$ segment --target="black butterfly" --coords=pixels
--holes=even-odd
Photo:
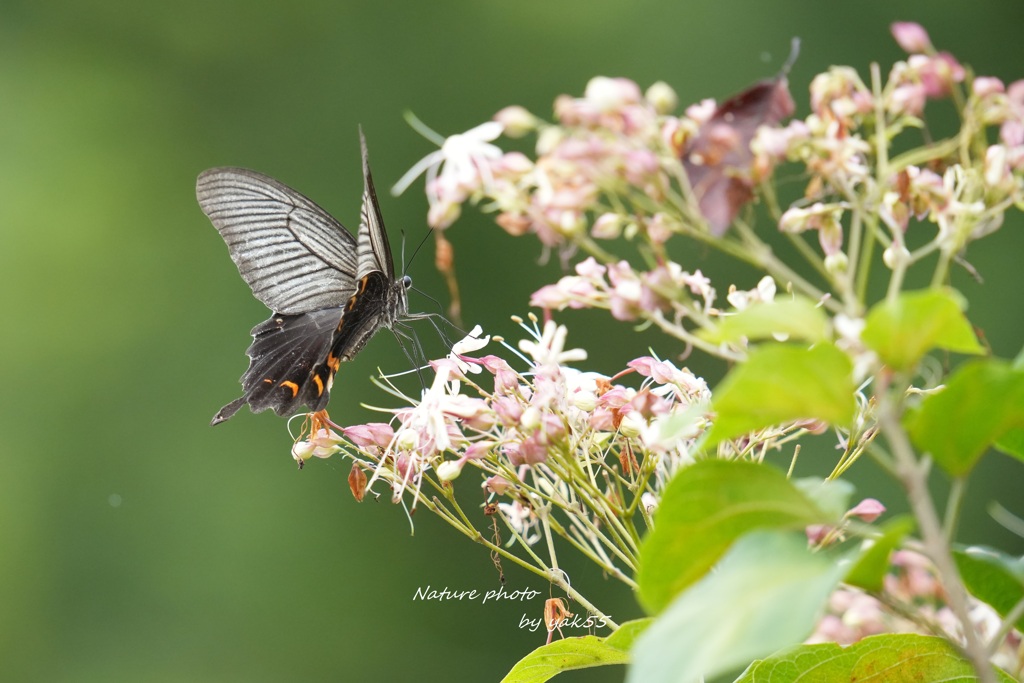
[[[279,415],[294,415],[304,404],[312,412],[326,407],[333,380],[341,362],[351,360],[381,327],[391,328],[408,315],[407,291],[413,283],[408,275],[396,280],[392,257],[369,167],[365,140],[360,129],[364,186],[360,225],[357,238],[313,201],[270,177],[242,168],[213,168],[198,176],[196,192],[199,204],[227,244],[231,257],[258,300],[275,312],[273,316],[252,329],[253,342],[246,351],[251,363],[241,378],[243,395],[220,409],[210,424],[226,421],[246,402],[254,413],[271,408]]]

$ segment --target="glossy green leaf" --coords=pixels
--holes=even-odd
[[[829,343],[820,343],[810,348],[787,344],[768,344],[752,351],[747,360],[733,369],[713,394],[712,408],[717,414],[706,442],[708,446],[765,427],[801,419],[817,419],[833,424],[846,425],[852,420],[855,410],[854,387],[851,361],[844,353]]]
[[[880,591],[883,587],[883,581],[889,567],[889,559],[893,550],[897,548],[905,536],[911,532],[915,526],[914,518],[907,516],[901,516],[888,521],[882,528],[882,535],[873,542],[871,546],[862,551],[848,572],[844,580],[848,584],[870,591]]]
[[[913,368],[927,352],[935,348],[968,354],[978,354],[984,351],[964,314],[960,296],[951,290],[925,290],[900,294],[895,301],[884,301],[874,306],[868,314],[861,338],[867,346],[877,352],[884,363],[898,371]]]
[[[885,683],[920,681],[951,683],[968,683],[978,680],[971,664],[957,653],[944,638],[914,634],[885,634],[868,637],[854,644],[844,647],[834,643],[824,643],[792,647],[771,657],[754,663],[734,683],[835,683],[839,681],[859,681]],[[1014,679],[1001,670],[996,670],[998,681],[1012,683]]]
[[[769,654],[806,638],[822,615],[827,600],[843,574],[842,566],[827,553],[809,551],[804,534],[775,531],[756,531],[739,539],[713,572],[678,596],[637,641],[627,676],[627,683],[692,683],[702,676],[709,678],[740,668],[755,658]]]
[[[965,585],[970,593],[996,610],[1004,618],[1016,604],[1024,598],[1024,558],[1014,558],[994,549],[978,546],[956,548],[954,558]],[[1016,622],[1017,629],[1024,630],[1024,616]]]
[[[627,634],[619,637],[617,644],[613,644],[612,637],[628,624],[624,624],[620,629],[606,638],[593,636],[573,637],[557,640],[536,649],[519,661],[502,680],[502,683],[542,683],[565,671],[611,665],[619,665],[628,663],[630,659],[629,649],[633,640],[643,629],[631,626],[627,630]]]
[[[658,613],[682,590],[701,579],[739,537],[755,529],[801,529],[809,524],[836,522],[836,518],[825,515],[780,472],[769,466],[755,463],[718,460],[705,460],[681,470],[667,486],[655,517],[655,527],[646,537],[641,547],[638,575],[639,600],[649,613]]]
[[[802,339],[813,343],[829,339],[830,333],[828,316],[814,301],[801,297],[782,299],[770,302],[761,302],[753,304],[741,311],[723,318],[721,322],[712,329],[706,328],[700,332],[699,336],[713,343],[737,341],[743,338],[751,340],[768,339],[780,334],[791,339]]]
[[[931,454],[937,463],[953,476],[961,476],[969,472],[988,447],[1015,429],[1024,428],[1024,370],[1013,369],[1007,362],[996,359],[984,359],[966,362],[952,374],[944,389],[927,397],[922,403],[919,409],[907,416],[908,431],[916,447]]]

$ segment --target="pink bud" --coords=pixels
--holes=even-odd
[[[974,79],[972,83],[972,91],[976,96],[981,97],[1005,92],[1005,85],[999,78],[982,76]]]
[[[488,454],[495,445],[495,441],[486,440],[482,440],[474,443],[467,447],[464,453],[463,458],[467,460],[475,460],[483,458]]]
[[[864,521],[870,523],[876,520],[880,515],[886,511],[885,506],[875,499],[869,498],[863,500],[845,514],[848,516],[858,517]]]
[[[557,285],[545,285],[531,295],[530,300],[530,306],[548,310],[561,310],[570,303],[570,299],[565,292],[560,289]]]
[[[461,212],[461,204],[448,200],[442,199],[433,203],[428,210],[428,225],[436,229],[442,230],[448,227],[457,220]]]
[[[347,439],[360,448],[375,446],[386,450],[394,436],[394,429],[388,423],[367,423],[343,428],[342,432]]]
[[[805,533],[811,546],[816,546],[820,544],[835,530],[833,526],[821,524],[810,525],[805,528]]]
[[[927,52],[933,50],[929,35],[921,25],[913,22],[896,22],[891,25],[890,29],[893,36],[902,49],[911,54]]]
[[[494,493],[498,495],[503,495],[513,485],[508,480],[500,476],[492,476],[484,481],[483,486],[487,491]]]

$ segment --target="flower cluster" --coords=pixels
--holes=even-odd
[[[293,456],[300,461],[344,451],[372,476],[362,488],[372,491],[376,481],[385,482],[397,503],[408,493],[413,506],[430,499],[421,491],[425,481],[442,491],[450,491],[468,466],[480,473],[478,481],[467,484],[480,490],[480,504],[493,502],[515,538],[528,545],[540,540],[542,523],[599,558],[609,571],[624,576],[634,569],[636,547],[624,550],[604,538],[603,526],[632,527],[634,513],[648,514],[656,505],[663,486],[677,469],[691,461],[690,447],[706,426],[705,413],[711,396],[704,381],[668,361],[646,356],[635,359],[615,377],[572,369],[565,364],[586,360],[583,350],[566,348],[567,329],[549,321],[540,329],[523,325],[532,335],[518,344],[526,368],[518,370],[497,355],[471,355],[490,340],[479,338],[479,330],[458,345],[451,356],[433,363],[434,380],[418,401],[409,401],[410,407],[396,410],[391,422],[318,429],[294,445]],[[640,380],[629,387],[619,380],[632,375]]]
[[[610,307],[618,318],[631,321],[665,313],[674,295],[687,290],[705,299],[710,287],[691,284],[684,269],[670,260],[662,247],[672,235],[681,234],[703,241],[723,235],[758,190],[767,208],[774,209],[776,225],[810,255],[806,233],[817,234],[819,266],[843,296],[849,296],[864,224],[869,216],[882,218],[874,236],[883,244],[885,265],[901,272],[937,250],[949,262],[970,242],[1000,227],[1005,209],[1024,204],[1024,80],[1005,86],[998,78],[971,77],[951,54],[934,50],[926,32],[917,24],[894,24],[893,37],[911,54],[892,68],[885,82],[876,71],[868,83],[851,67],[834,67],[812,79],[809,116],[802,120],[783,121],[794,110],[784,76],[765,81],[720,104],[707,99],[674,115],[678,97],[667,84],[657,82],[644,93],[636,83],[622,78],[594,77],[581,97],[559,96],[554,105],[555,120],[550,123],[516,105],[500,111],[493,121],[444,140],[440,148],[414,167],[396,189],[404,189],[415,175],[427,169],[432,225],[447,228],[470,199],[497,214],[496,223],[513,235],[536,234],[543,244],[568,252],[582,248],[608,269],[611,286],[604,291],[572,276],[537,292],[533,303],[546,307]],[[952,99],[964,122],[957,136],[890,159],[887,151],[895,136],[920,129],[927,102]],[[798,162],[809,181],[802,198],[783,210],[764,181],[786,162]],[[594,241],[620,238],[639,239],[654,258],[646,274],[621,275],[631,267],[616,261]],[[825,293],[794,278],[764,254],[754,263],[803,294],[819,299]],[[496,146],[500,135],[515,138],[536,133],[536,158]],[[932,240],[911,253],[905,236],[919,221],[936,225]],[[659,293],[642,280],[663,280],[671,286]],[[994,142],[987,138],[990,127],[999,129]],[[714,246],[729,249],[728,239]]]
[[[638,273],[628,262],[621,261],[604,266],[598,263],[592,256],[575,266],[576,275],[563,277],[557,283],[543,287],[532,295],[531,305],[550,310],[561,310],[567,308],[597,308],[609,310],[616,319],[626,321],[638,320],[642,315],[656,311],[667,312],[674,311],[682,315],[693,309],[710,312],[716,294],[709,281],[699,270],[691,274],[682,270],[678,263],[671,262],[656,267],[652,270]],[[698,297],[690,306],[683,305],[692,297]]]

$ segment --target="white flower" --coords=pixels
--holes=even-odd
[[[499,503],[498,507],[507,519],[509,524],[520,536],[527,545],[532,545],[541,539],[541,534],[536,531],[539,520],[530,507],[524,505],[518,501],[510,503]],[[509,542],[514,542],[515,536]]]
[[[460,358],[460,356],[474,352],[484,347],[489,343],[490,339],[489,335],[481,337],[482,329],[480,325],[475,325],[469,333],[462,339],[454,344],[451,351],[446,357],[454,363],[463,374],[468,373],[476,374],[481,372],[482,368],[478,364],[466,362]]]
[[[461,202],[475,188],[492,185],[491,165],[502,157],[502,150],[490,143],[503,133],[503,125],[496,121],[489,121],[460,134],[454,134],[443,140],[439,150],[430,153],[415,164],[392,188],[392,194],[398,195],[405,191],[417,177],[426,172],[428,196],[432,205],[445,200]],[[422,131],[431,139],[440,139],[434,131]]]
[[[776,285],[772,276],[764,276],[759,282],[756,288],[749,291],[737,290],[732,286],[726,298],[737,310],[744,310],[752,304],[760,302],[773,302],[776,292]]]
[[[549,319],[545,324],[541,338],[537,341],[527,340],[520,340],[519,345],[520,350],[532,356],[537,365],[560,365],[567,362],[587,360],[586,350],[578,349],[564,350],[567,333],[567,328],[561,325],[557,325]]]

